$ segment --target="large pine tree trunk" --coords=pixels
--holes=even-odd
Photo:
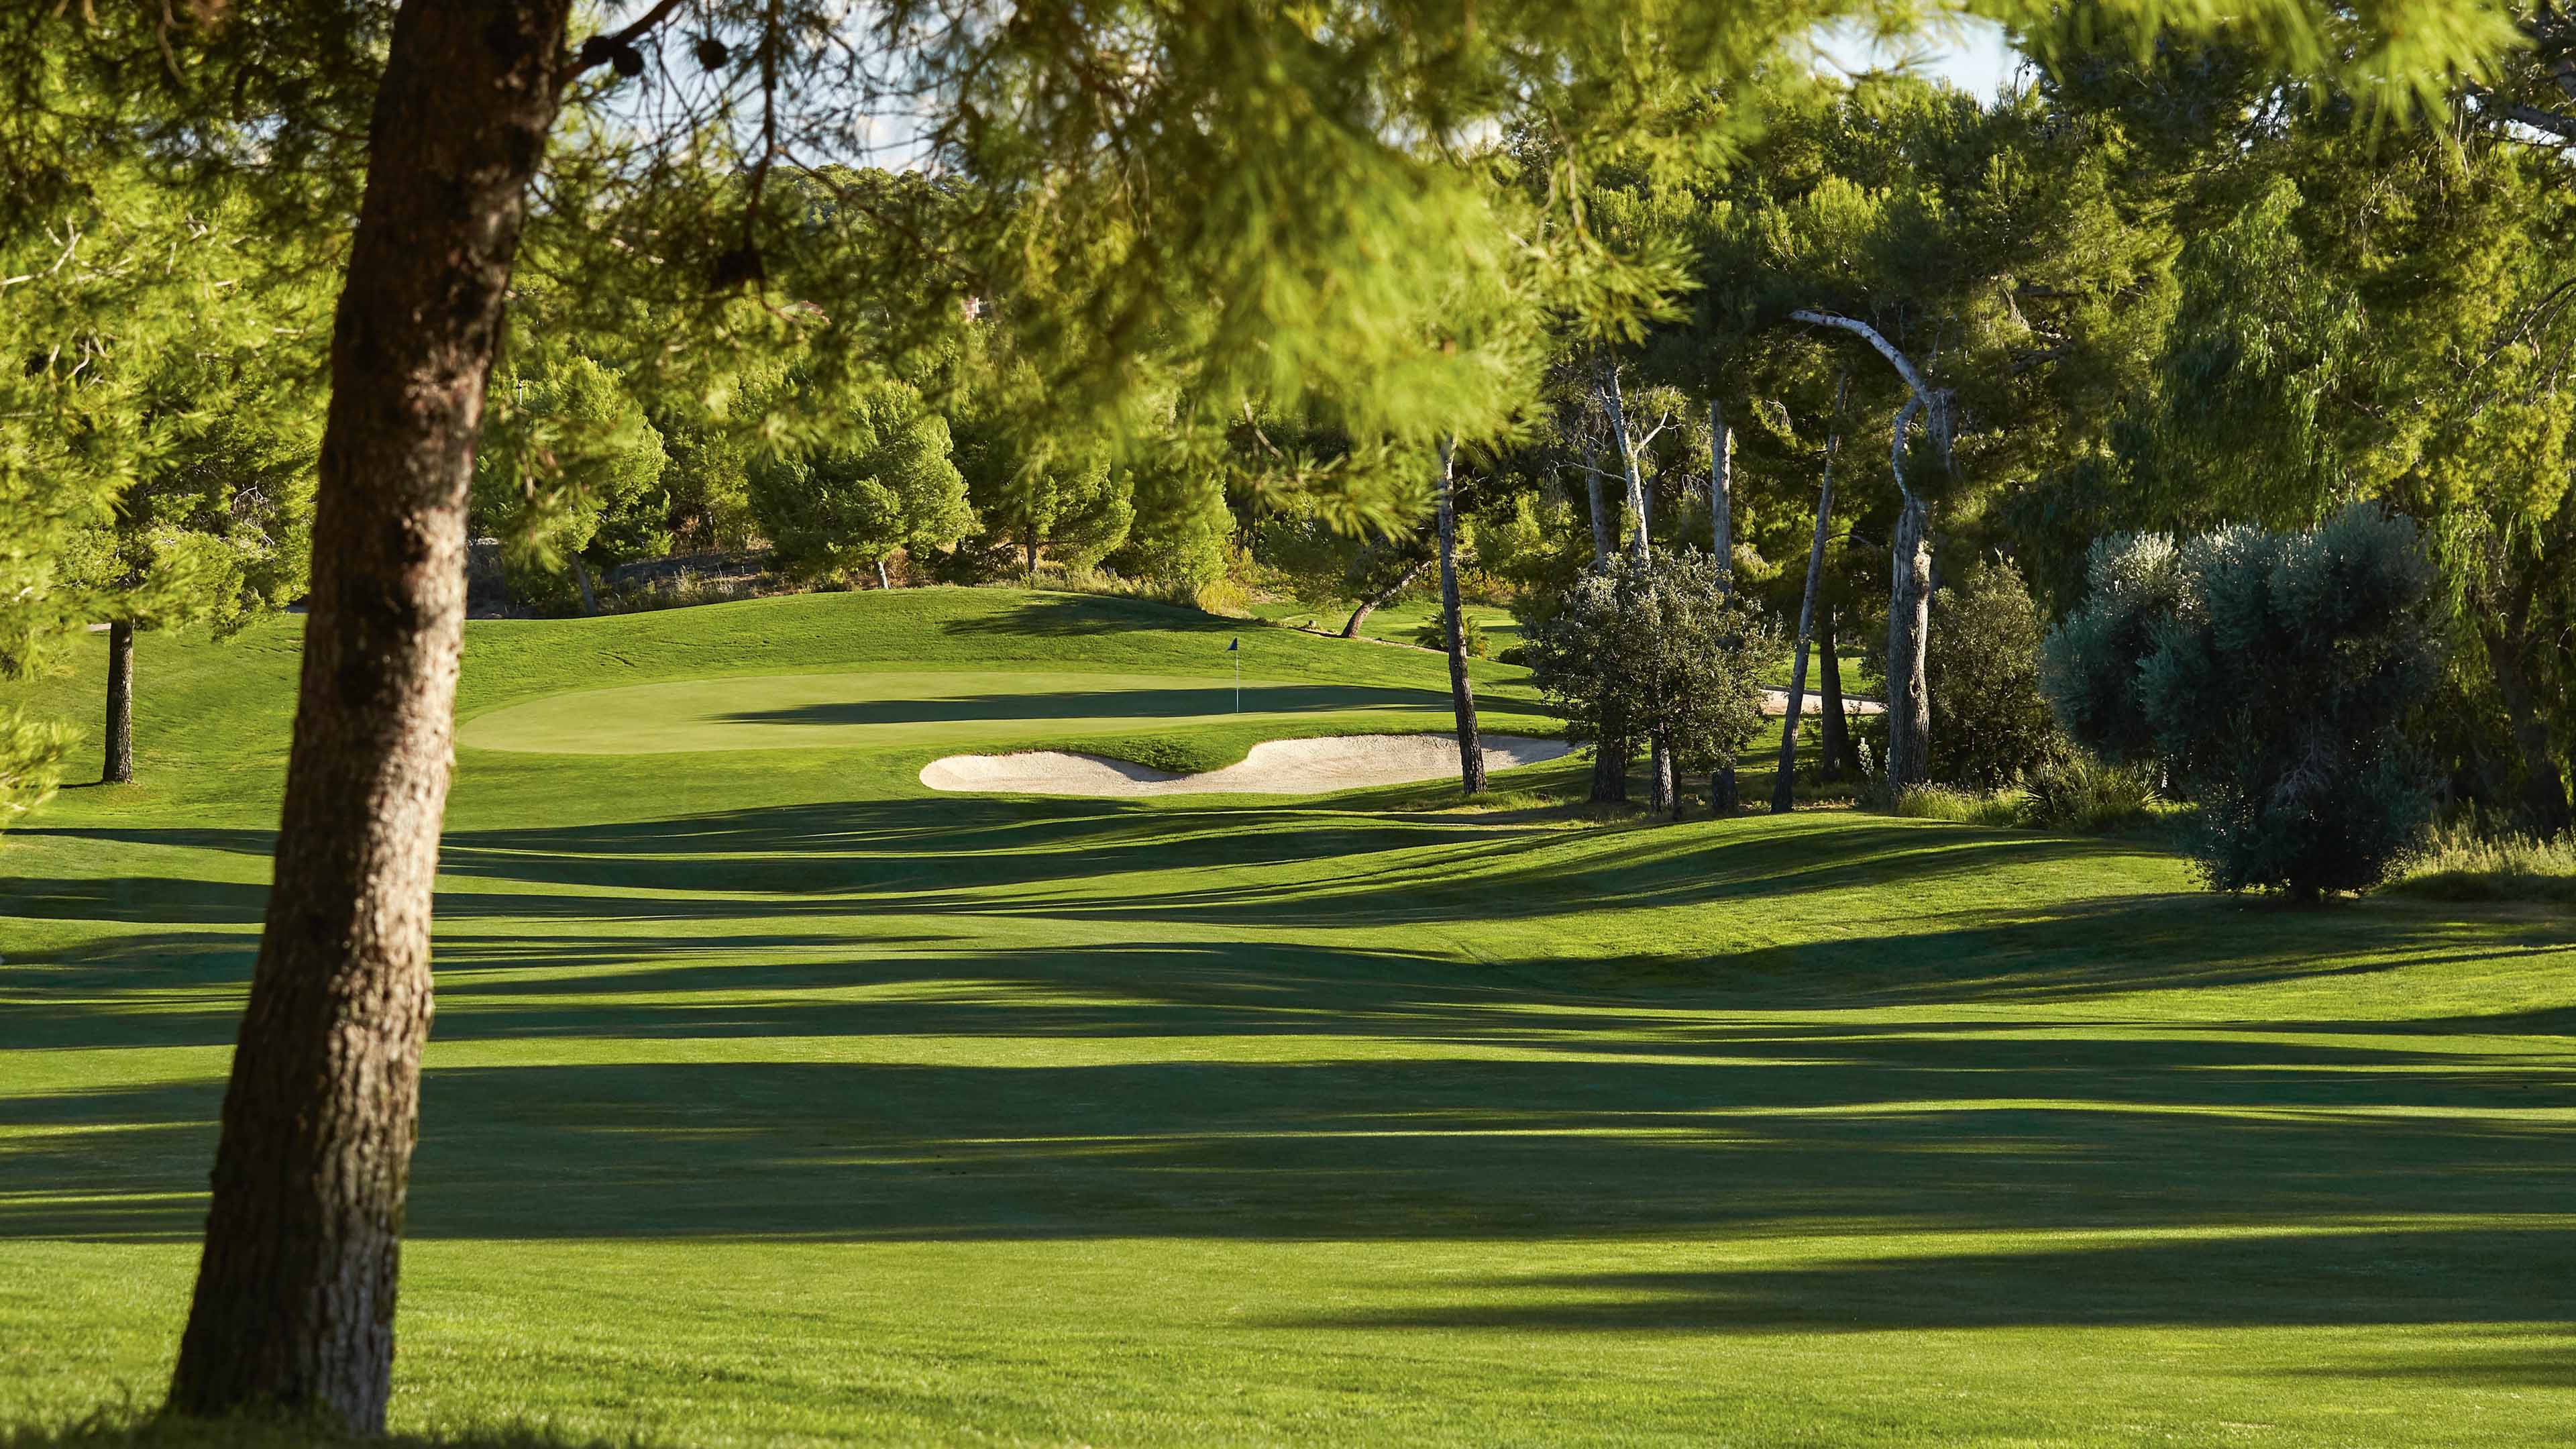
[[[1449,667],[1461,767],[1462,793],[1473,796],[1486,790],[1486,773],[1470,675],[1456,565],[1456,528],[1453,463],[1454,439],[1443,439],[1440,446],[1441,476],[1438,509],[1438,538],[1444,627],[1448,646]]]
[[[1363,623],[1376,609],[1383,607],[1415,582],[1423,571],[1430,567],[1432,560],[1426,558],[1415,561],[1394,581],[1374,595],[1360,602],[1340,631],[1340,637],[1347,639],[1356,638]]]
[[[204,1250],[170,1393],[171,1409],[196,1416],[255,1410],[313,1415],[354,1433],[380,1433],[386,1413],[407,1171],[416,1136],[420,1058],[429,1025],[432,884],[452,756],[452,713],[463,612],[466,502],[487,379],[530,183],[553,119],[570,0],[407,0],[395,18],[370,133],[370,167],[335,323],[300,691],[265,927],[224,1104]]]
[[[1613,732],[1596,743],[1589,800],[1594,803],[1621,803],[1629,800],[1628,771],[1632,749],[1631,741]],[[1618,722],[1614,719],[1604,722],[1615,730]]]
[[[116,621],[109,625],[102,783],[121,784],[133,781],[133,729],[132,714],[135,626],[129,621]]]
[[[1819,779],[1840,779],[1846,770],[1858,774],[1857,743],[1849,727],[1840,675],[1836,631],[1836,612],[1829,604],[1823,608],[1818,619],[1817,652],[1820,679],[1819,688],[1821,757]]]

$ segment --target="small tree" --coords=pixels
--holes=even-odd
[[[1754,611],[1732,598],[1716,565],[1704,553],[1667,551],[1650,559],[1622,552],[1575,581],[1553,614],[1532,626],[1527,649],[1536,686],[1565,709],[1570,739],[1599,749],[1606,735],[1662,739],[1680,770],[1712,773],[1732,763],[1761,729],[1759,669],[1776,652],[1772,629]],[[1604,731],[1604,720],[1619,722],[1614,731]]]
[[[1926,665],[1932,714],[1941,727],[1929,740],[1931,767],[1936,780],[1990,789],[2005,788],[2061,757],[2066,743],[2038,686],[2043,627],[2019,569],[2007,560],[1975,569],[1963,587],[1939,591],[1933,599]]]
[[[656,556],[668,551],[670,536],[663,522],[667,504],[659,486],[668,462],[662,437],[615,371],[587,357],[570,356],[524,373],[501,373],[495,380],[496,407],[477,455],[471,502],[476,523],[502,537],[515,591],[528,598],[563,598],[567,572],[586,614],[595,602],[580,555],[600,542],[627,556]]]
[[[2059,718],[2076,741],[2109,758],[2158,759],[2203,812],[2197,853],[2210,884],[2219,890],[2281,889],[2302,900],[2377,885],[2430,819],[2428,774],[2401,731],[2408,715],[2435,686],[2434,575],[2411,522],[2356,504],[2312,531],[2282,534],[2235,526],[2178,546],[2165,535],[2117,536],[2098,541],[2088,558],[2089,596],[2045,641],[2042,682]]]
[[[908,388],[888,385],[863,397],[821,446],[760,460],[749,474],[751,505],[787,571],[808,577],[845,577],[897,550],[953,544],[975,527],[962,476],[951,461],[947,423]]]

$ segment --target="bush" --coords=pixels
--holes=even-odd
[[[1565,709],[1568,739],[1619,753],[1660,734],[1669,744],[1677,772],[1699,774],[1729,766],[1762,727],[1760,670],[1776,654],[1777,636],[1729,589],[1705,554],[1665,552],[1648,561],[1623,553],[1577,580],[1528,638],[1534,685]]]
[[[2033,773],[2025,783],[2025,820],[2037,828],[2093,834],[2150,824],[2157,799],[2150,767],[2132,764],[2108,764],[2072,754]]]
[[[2550,840],[2523,834],[2481,835],[2465,828],[2430,835],[2404,863],[2389,889],[2411,895],[2443,900],[2518,900],[2576,904],[2576,833],[2564,833]]]
[[[1490,640],[1484,625],[1475,616],[1462,614],[1462,623],[1465,636],[1465,652],[1471,657],[1480,659],[1489,657]],[[1415,632],[1413,642],[1421,647],[1446,653],[1448,642],[1442,620],[1436,617],[1422,624]]]
[[[16,707],[0,707],[0,829],[5,829],[20,816],[45,803],[53,795],[59,783],[64,755],[70,742],[70,732],[60,724],[37,720]]]
[[[2014,827],[2026,823],[2022,791],[1980,791],[1935,784],[1900,786],[1892,803],[1890,812],[1902,818],[1931,819],[1997,828]]]
[[[873,571],[876,562],[899,550],[953,544],[975,526],[963,479],[951,460],[947,423],[908,389],[889,385],[863,399],[834,424],[827,444],[760,460],[749,473],[749,500],[786,573],[804,579],[844,579]]]
[[[2419,837],[2432,809],[2429,772],[2401,731],[2436,682],[2437,656],[2431,613],[2434,577],[2411,522],[2356,505],[2316,529],[2291,535],[2230,528],[2178,546],[2164,535],[2105,538],[2090,553],[2088,600],[2049,635],[2044,651],[2043,685],[2068,733],[2105,759],[2161,764],[2200,808],[2197,854],[2209,884],[2221,890],[2280,889],[2302,899],[2378,885]]]
[[[1931,770],[1936,779],[1989,791],[2006,788],[2066,756],[2069,748],[2040,689],[2041,621],[2018,568],[2008,561],[1977,568],[1962,587],[1942,590],[1933,599],[1925,669],[1934,729],[1929,742]]]

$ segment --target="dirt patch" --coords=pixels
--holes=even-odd
[[[1194,793],[1312,794],[1440,778],[1459,769],[1458,746],[1454,735],[1422,734],[1338,737],[1272,741],[1255,745],[1244,761],[1214,771],[1178,776],[1129,762],[1073,752],[1037,751],[1000,755],[957,755],[936,760],[920,771],[921,784],[939,791],[1100,796],[1141,796]],[[1482,738],[1487,769],[1498,770],[1562,758],[1573,749],[1564,741],[1488,734]]]

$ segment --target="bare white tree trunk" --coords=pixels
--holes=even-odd
[[[1604,359],[1601,369],[1600,391],[1623,467],[1629,506],[1634,520],[1631,545],[1638,558],[1643,559],[1649,556],[1647,507],[1637,446],[1627,425],[1622,387],[1616,361]]]
[[[1733,435],[1718,399],[1712,396],[1709,401],[1711,437],[1711,466],[1709,504],[1712,517],[1712,556],[1721,578],[1732,584],[1732,463],[1734,448]]]
[[[1783,721],[1783,734],[1771,807],[1774,813],[1788,813],[1794,806],[1794,773],[1809,656],[1825,552],[1829,536],[1833,486],[1833,466],[1839,443],[1838,427],[1830,434],[1822,475],[1796,638],[1792,674]],[[1839,388],[1835,416],[1840,417],[1841,399]]]
[[[1853,318],[1803,309],[1791,312],[1792,320],[1849,332],[1868,342],[1898,373],[1911,394],[1895,420],[1891,462],[1903,502],[1891,542],[1891,584],[1887,678],[1889,736],[1886,769],[1892,787],[1928,781],[1928,740],[1931,724],[1924,669],[1932,570],[1928,503],[1907,483],[1904,466],[1907,437],[1915,414],[1922,413],[1946,467],[1952,433],[1949,392],[1931,388],[1911,361],[1871,325]]]

